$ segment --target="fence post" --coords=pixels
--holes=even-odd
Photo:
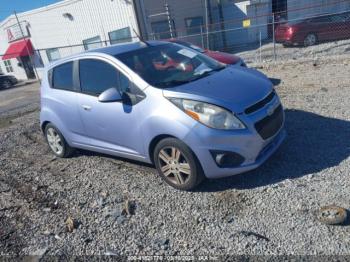
[[[36,77],[38,80],[41,85],[41,80],[39,76],[32,57],[30,54],[28,46],[26,44],[26,50],[29,56],[30,63],[32,64]],[[25,41],[26,40],[24,34],[24,33],[19,20],[17,14],[15,10],[14,13],[18,26],[19,26],[22,37],[22,39]]]
[[[275,33],[275,15],[276,14],[272,13],[272,20],[273,36],[273,51],[274,61],[276,61],[276,48]]]
[[[262,39],[261,28],[259,31],[259,59],[261,64],[262,60],[262,49],[261,51],[262,47]]]
[[[200,25],[201,36],[201,40],[202,48],[205,48],[204,43],[203,29],[202,25],[201,27]]]

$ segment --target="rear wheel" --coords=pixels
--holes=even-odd
[[[312,33],[311,33],[307,35],[304,40],[304,46],[306,47],[315,45],[317,42],[317,38],[316,34]]]
[[[167,138],[160,141],[155,148],[153,158],[154,156],[154,162],[158,171],[158,172],[163,180],[174,188],[182,190],[189,190],[193,189],[202,182],[204,178],[205,178],[201,167],[196,157],[189,147],[181,141],[177,139],[173,138]]]
[[[68,145],[62,134],[60,132],[56,127],[49,123],[49,124],[46,125],[45,130],[45,136],[48,144],[52,152],[58,157],[62,158],[66,158],[72,155],[74,151],[74,149]]]

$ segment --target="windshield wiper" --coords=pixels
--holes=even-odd
[[[172,81],[164,82],[160,82],[153,84],[156,86],[160,86],[164,88],[166,87],[170,87],[184,84],[191,82],[193,80],[170,80]]]
[[[209,71],[206,71],[199,75],[196,76],[198,77],[193,78],[189,81],[192,81],[190,82],[198,80],[207,76],[208,76],[214,72],[220,71],[226,68],[226,66],[221,66],[223,67],[220,67],[213,69]]]
[[[154,83],[155,86],[160,86],[164,88],[169,87],[171,87],[188,83],[198,80],[207,76],[208,76],[214,72],[219,71],[220,71],[226,68],[226,66],[222,66],[211,70],[210,71],[206,71],[199,75],[193,78],[185,80],[170,80],[172,81]]]

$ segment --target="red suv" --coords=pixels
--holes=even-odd
[[[300,45],[309,46],[314,45],[320,42],[350,38],[350,12],[346,12],[333,15],[324,15],[312,18],[281,24],[276,28],[275,33],[276,42],[282,43],[284,46],[295,45]]]

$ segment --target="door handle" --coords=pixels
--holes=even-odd
[[[86,105],[82,105],[82,108],[86,111],[90,111],[91,110],[91,106]]]

